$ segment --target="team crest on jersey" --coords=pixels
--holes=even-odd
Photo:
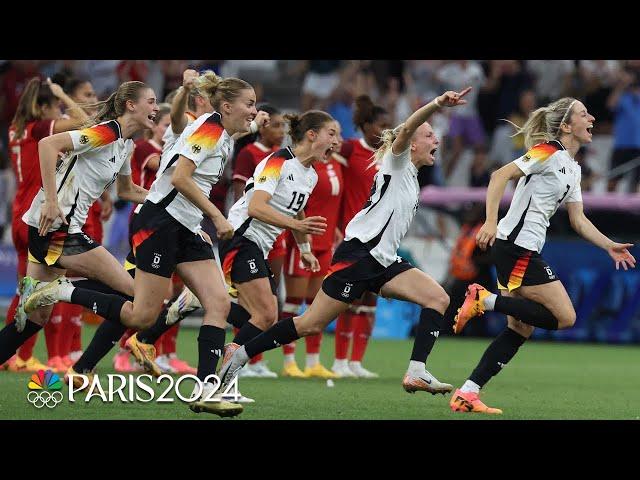
[[[526,162],[530,160],[531,158],[530,154],[528,153],[524,155],[524,157],[523,161]]]
[[[89,137],[86,135],[81,135],[79,140],[80,144],[85,144],[89,142]]]
[[[257,181],[259,182],[257,183],[264,183],[267,179],[267,177],[263,175],[264,176],[260,176]]]
[[[200,153],[201,149],[201,146],[197,144],[194,144],[192,147],[192,151],[195,155],[196,154]]]

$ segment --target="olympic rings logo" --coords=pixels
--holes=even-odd
[[[52,409],[58,405],[63,400],[63,396],[60,391],[56,391],[50,392],[45,390],[43,391],[30,391],[27,395],[27,400],[39,409],[45,406]]]

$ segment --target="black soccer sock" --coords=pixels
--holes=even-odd
[[[133,297],[127,295],[121,292],[115,290],[103,283],[93,280],[84,279],[71,282],[74,287],[88,290],[92,290],[98,292],[106,294],[118,295],[124,297],[129,301],[133,301]]]
[[[435,342],[439,335],[443,322],[443,315],[431,308],[423,308],[421,312],[419,324],[417,325],[415,338],[411,356],[411,360],[425,363],[427,358],[431,351]]]
[[[167,305],[161,312],[155,322],[152,326],[144,330],[140,331],[136,334],[136,338],[141,342],[147,344],[153,344],[167,331],[172,328],[176,324],[167,325],[166,320],[168,309]]]
[[[514,357],[518,350],[525,342],[527,338],[507,327],[494,340],[485,351],[478,364],[470,376],[469,379],[482,387],[494,376],[499,373],[504,366]]]
[[[232,342],[239,345],[243,345],[257,336],[264,332],[252,323],[247,321],[238,332]]]
[[[510,315],[521,321],[530,325],[548,330],[558,330],[558,321],[551,311],[541,304],[537,302],[528,299],[522,298],[507,297],[498,295],[495,303],[494,310],[506,314]]]
[[[224,329],[215,326],[207,325],[202,325],[199,332],[198,341],[199,361],[197,371],[197,377],[203,382],[208,375],[215,375],[218,360],[222,355],[222,350],[224,346],[225,334]]]
[[[121,324],[108,321],[104,321],[97,329],[91,341],[84,351],[82,355],[73,366],[74,371],[78,373],[85,373],[93,371],[99,361],[107,355],[107,354],[118,342],[128,328]]]
[[[22,332],[18,332],[16,326],[15,321],[7,325],[0,331],[0,364],[4,363],[8,360],[15,354],[17,349],[31,337],[39,331],[43,327],[27,319],[24,328]]]
[[[245,344],[245,350],[249,358],[252,358],[256,355],[265,351],[273,349],[292,342],[300,338],[296,330],[292,317],[278,321],[274,326],[260,334]]]
[[[98,315],[111,322],[121,324],[121,319],[120,315],[123,306],[127,301],[123,296],[111,294],[106,294],[95,291],[79,288],[75,288],[72,293],[70,303],[81,305],[93,311]]]
[[[250,317],[250,313],[242,306],[232,302],[230,311],[227,320],[228,323],[237,328],[240,329],[249,321]]]

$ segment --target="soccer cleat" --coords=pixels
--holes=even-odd
[[[113,359],[114,367],[115,371],[122,373],[127,373],[134,372],[137,370],[131,365],[130,358],[130,354],[128,350],[124,350],[117,353],[116,354]]]
[[[29,314],[38,308],[54,304],[60,301],[60,290],[63,285],[71,285],[71,282],[65,276],[61,276],[48,283],[40,282],[35,285],[33,292],[29,296],[27,293],[28,285],[24,287],[24,293],[25,297],[24,306],[24,310],[25,314]],[[25,277],[26,279],[31,277]]]
[[[290,362],[284,362],[283,369],[281,374],[283,377],[300,378],[306,378],[309,376],[299,368],[294,360]]]
[[[239,379],[240,378],[253,378],[258,377],[257,373],[253,370],[253,365],[249,364],[248,364],[241,368],[238,374]]]
[[[65,365],[60,356],[55,356],[51,358],[50,358],[47,363],[47,367],[51,370],[56,373],[60,372],[64,372],[69,368]]]
[[[453,330],[455,334],[459,334],[471,318],[484,314],[484,298],[492,294],[491,292],[487,290],[479,284],[474,283],[468,286],[464,301],[457,314],[454,318],[454,323]]]
[[[64,376],[64,382],[68,385],[70,380],[69,376],[73,374],[73,386],[77,389],[85,389],[93,383],[94,375],[92,372],[80,373],[76,372],[72,367],[67,370]],[[80,376],[80,374],[88,378],[88,383],[84,386],[84,381]]]
[[[313,367],[306,367],[304,373],[305,376],[310,377],[316,377],[325,379],[329,379],[338,378],[338,375],[324,367],[321,363],[317,362]]]
[[[369,371],[363,367],[362,368],[361,362],[353,361],[349,361],[349,368],[354,375],[359,378],[368,378],[366,379],[374,378],[378,378],[379,374]]]
[[[336,359],[331,369],[339,378],[358,378],[350,369],[347,360],[340,360]]]
[[[75,361],[71,359],[69,355],[66,355],[61,357],[61,360],[65,367],[63,371],[65,371],[75,363]]]
[[[234,403],[255,403],[255,400],[249,397],[247,397],[238,392],[237,395],[231,393],[225,394],[221,394],[221,398],[222,400]]]
[[[155,360],[155,364],[159,367],[162,372],[162,373],[166,373],[168,374],[172,373],[176,373],[176,370],[170,365],[168,356],[164,355],[159,355]]]
[[[258,378],[276,378],[279,376],[274,372],[269,369],[265,361],[261,361],[251,365],[250,363],[244,367],[250,367],[252,372],[256,375],[253,375]]]
[[[14,319],[18,332],[22,332],[26,324],[27,314],[25,311],[25,303],[28,297],[43,283],[29,276],[25,276],[21,281],[19,289],[20,293],[19,302],[15,312]]]
[[[227,386],[233,381],[238,374],[240,370],[249,360],[243,347],[235,343],[225,344],[223,362],[218,373],[221,383],[220,388],[223,392]]]
[[[125,346],[134,356],[139,364],[144,368],[146,372],[151,374],[156,377],[159,377],[162,373],[159,367],[154,362],[156,355],[156,350],[154,345],[150,344],[146,344],[138,341],[136,333],[127,339]]]
[[[170,355],[168,363],[173,368],[176,373],[183,374],[189,374],[194,375],[197,373],[197,369],[191,366],[185,361],[180,359],[175,356]]]
[[[439,393],[443,394],[451,392],[454,389],[452,385],[440,382],[426,370],[423,375],[413,375],[409,373],[406,373],[403,379],[402,385],[405,391],[409,393],[414,393],[417,391],[423,391],[428,392],[434,395]]]
[[[167,311],[166,322],[167,325],[172,325],[181,320],[190,313],[202,307],[200,302],[196,296],[189,289],[185,287],[179,296],[170,306]]]
[[[480,400],[478,393],[466,392],[468,393],[463,392],[459,389],[457,389],[451,398],[450,405],[452,411],[457,412],[495,414],[501,414],[503,413],[501,409],[489,407]]]
[[[13,372],[38,372],[40,369],[45,371],[49,369],[49,367],[41,362],[34,356],[25,361],[18,356],[16,356],[15,362],[9,365],[9,370]]]
[[[244,410],[241,404],[226,401],[222,399],[222,395],[218,393],[212,396],[212,400],[206,401],[205,400],[210,394],[212,389],[218,389],[215,385],[207,382],[205,384],[200,398],[190,404],[189,407],[193,412],[198,413],[205,412],[215,414],[221,417],[230,417],[239,415]]]

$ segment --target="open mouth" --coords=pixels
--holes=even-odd
[[[330,147],[325,151],[324,156],[324,158],[327,159],[330,157],[333,152],[333,148],[331,147]]]
[[[437,147],[435,148],[433,148],[430,152],[431,157],[435,159],[435,155],[438,149]]]
[[[156,113],[151,113],[153,114],[148,115],[148,119],[153,122],[155,122],[156,117]]]
[[[591,136],[592,134],[593,126],[589,126],[591,127],[587,127],[587,131]]]

